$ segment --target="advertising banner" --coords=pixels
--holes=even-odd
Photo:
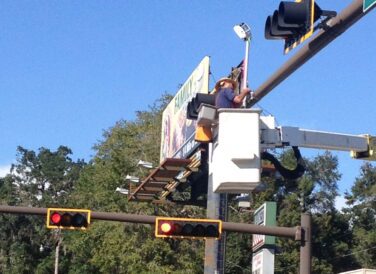
[[[190,120],[186,118],[187,105],[190,100],[194,97],[196,93],[208,93],[209,89],[209,58],[206,55],[179,90],[175,96],[165,109],[162,116],[162,123],[161,144],[160,159],[161,163],[165,158],[186,158],[199,144],[195,142],[194,138],[196,126],[196,121]]]

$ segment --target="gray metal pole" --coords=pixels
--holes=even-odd
[[[301,216],[302,235],[300,251],[300,274],[310,274],[311,272],[311,234],[312,228],[311,224],[312,220],[311,215],[307,213],[303,213]]]
[[[247,88],[248,76],[249,57],[249,51],[251,38],[247,38],[245,41],[246,47],[245,45],[245,50],[244,67],[243,73],[242,86],[240,91],[241,93],[241,90]],[[245,107],[246,107],[246,97],[245,97],[242,103],[242,106]]]
[[[238,223],[228,222],[223,222],[222,227],[224,231],[245,233],[252,234],[262,234],[275,236],[295,238],[295,240],[300,240],[300,227],[273,227],[261,226],[253,224]],[[132,214],[119,213],[99,212],[91,212],[91,219],[110,221],[128,222],[135,223],[154,224],[157,216],[153,216]],[[0,205],[0,213],[20,214],[35,215],[47,216],[47,208],[17,207],[19,206],[4,206]]]
[[[59,237],[56,245],[55,252],[55,263],[54,274],[58,274],[59,272],[59,256],[60,252],[61,240],[60,236],[57,237]]]
[[[248,70],[249,60],[249,56],[250,40],[252,39],[248,38],[245,41],[245,50],[244,67],[243,74],[242,85],[241,89],[243,89],[247,88],[248,76]]]
[[[102,212],[91,212],[91,219],[103,220],[112,221],[127,222],[136,223],[155,224],[156,216],[141,215],[133,214],[116,213]],[[37,215],[47,215],[47,208],[22,207],[16,206],[4,206],[0,205],[0,213],[22,214]]]
[[[274,236],[287,237],[293,238],[297,240],[300,240],[300,228],[299,226],[295,227],[279,227],[263,226],[252,224],[238,223],[226,222],[222,224],[223,230],[231,232],[236,232],[252,234],[261,234]]]
[[[115,213],[101,212],[92,212],[91,214],[91,218],[94,219],[101,220],[116,221],[125,222],[138,223],[151,224],[155,224],[156,218],[157,216],[138,215],[134,214]]]
[[[205,252],[204,269],[204,273],[207,274],[218,273],[218,259],[219,241],[214,239],[207,239],[205,242]],[[214,193],[213,190],[212,179],[209,175],[208,185],[207,204],[207,218],[214,219],[218,219],[220,211],[220,194]]]
[[[289,76],[318,52],[339,36],[360,19],[365,15],[375,8],[375,6],[371,7],[367,12],[363,13],[363,0],[355,0],[339,14],[328,22],[328,27],[326,30],[322,30],[316,35],[306,44],[290,59],[284,64],[265,82],[254,92],[253,97],[247,104],[247,108],[254,105],[265,96],[274,88]]]

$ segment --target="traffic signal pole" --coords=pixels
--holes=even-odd
[[[300,274],[309,274],[311,265],[311,220],[309,215],[305,216],[303,213],[301,226],[291,227],[282,227],[262,226],[253,224],[226,222],[222,223],[222,231],[245,233],[252,234],[261,234],[282,237],[286,237],[293,238],[298,241],[301,241],[301,251],[300,249],[301,257]],[[91,219],[107,221],[129,222],[134,223],[141,223],[154,225],[158,216],[152,216],[120,213],[98,212],[91,212]],[[21,207],[15,206],[8,206],[0,205],[0,213],[31,215],[36,215],[47,216],[48,208]]]
[[[261,226],[253,224],[238,223],[228,222],[223,222],[222,227],[223,231],[234,232],[246,233],[253,234],[262,234],[275,236],[295,238],[296,240],[300,240],[300,226],[294,227],[271,227]],[[155,224],[156,218],[159,216],[154,216],[131,214],[120,213],[98,212],[91,212],[91,219],[107,221],[111,221],[126,222],[134,223]],[[39,215],[46,216],[48,208],[21,207],[15,206],[6,206],[0,205],[0,213],[18,214],[33,215]]]
[[[302,233],[301,237],[300,258],[300,274],[310,274],[311,272],[311,227],[312,219],[311,215],[307,213],[303,213],[301,216]]]
[[[365,12],[363,12],[363,0],[355,0],[339,14],[327,22],[326,23],[327,26],[316,35],[306,44],[290,59],[284,64],[265,82],[258,88],[255,91],[252,98],[247,103],[247,107],[251,107],[254,105],[265,96],[273,89],[318,52],[339,36],[360,19],[376,7],[375,5],[370,8]]]
[[[291,227],[273,227],[263,226],[252,224],[240,223],[226,222],[222,222],[222,230],[230,232],[236,232],[252,234],[262,234],[274,236],[295,238],[293,239],[297,240],[301,239],[301,226]],[[91,214],[91,219],[97,220],[110,221],[127,222],[134,223],[155,224],[157,216],[153,216],[132,214],[119,213],[101,212],[94,212],[94,210]],[[48,208],[21,207],[15,206],[6,206],[0,205],[0,213],[18,214],[31,215],[39,215],[46,216]]]
[[[126,222],[137,223],[154,224],[157,216],[152,216],[132,214],[117,213],[101,212],[91,212],[91,219],[101,220],[108,221],[113,221]],[[15,206],[6,206],[0,205],[0,213],[20,214],[35,215],[41,215],[46,216],[48,208],[21,207]]]

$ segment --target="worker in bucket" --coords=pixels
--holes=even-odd
[[[218,108],[237,108],[241,106],[244,99],[251,91],[249,88],[246,88],[241,91],[239,95],[234,94],[237,87],[237,82],[230,78],[221,78],[215,85],[214,93],[216,94],[215,106]],[[212,142],[212,134],[211,127],[207,126],[197,126],[195,136],[195,140],[199,142]]]
[[[241,90],[240,94],[236,95],[235,91],[237,87],[237,83],[235,80],[228,78],[222,78],[216,83],[215,88],[216,97],[215,106],[218,108],[236,108],[240,107],[244,99],[251,91],[249,88],[245,88]]]

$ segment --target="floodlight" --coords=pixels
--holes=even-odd
[[[126,195],[130,194],[129,193],[129,190],[124,188],[117,187],[115,191],[116,192]]]
[[[149,169],[152,169],[153,168],[153,164],[149,162],[141,160],[139,160],[139,163],[138,161],[137,166]]]
[[[235,32],[240,39],[247,40],[251,39],[251,30],[249,26],[245,23],[241,23],[239,24],[234,26],[233,28]]]
[[[140,180],[138,177],[129,175],[126,175],[125,180],[128,180],[132,182],[138,183]]]
[[[249,50],[251,38],[251,30],[249,26],[245,23],[244,22],[234,26],[233,28],[235,32],[239,38],[245,41],[245,55],[243,69],[243,74],[241,89],[245,89],[247,87],[248,73],[248,62]],[[243,103],[243,107],[246,107],[246,98],[244,98]]]

